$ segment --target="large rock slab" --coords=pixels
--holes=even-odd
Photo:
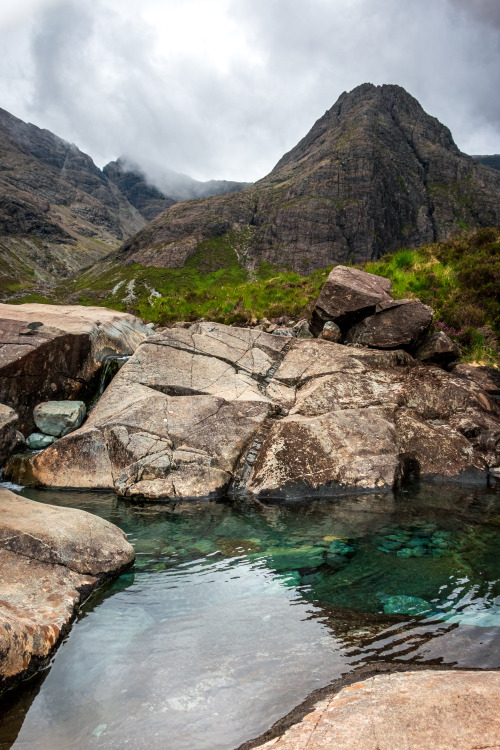
[[[311,331],[318,336],[327,321],[333,321],[344,331],[363,318],[375,312],[376,307],[379,303],[392,301],[390,294],[392,282],[388,279],[353,268],[338,265],[330,273],[321,291],[312,314]]]
[[[71,400],[88,396],[96,374],[106,357],[131,355],[139,344],[151,331],[138,319],[131,315],[97,307],[47,305],[31,303],[20,305],[0,304],[0,401],[13,408],[19,415],[18,427],[26,436],[34,430],[32,411],[39,402],[52,400]]]
[[[489,469],[500,464],[500,414],[495,401],[471,380],[420,363],[405,351],[345,346],[322,340],[278,337],[254,330],[201,322],[188,330],[179,328],[163,331],[145,340],[113,380],[83,426],[32,458],[12,457],[6,469],[9,479],[59,487],[110,488],[125,496],[153,498],[200,498],[242,493],[264,498],[281,498],[323,494],[344,495],[354,491],[378,492],[389,490],[410,476],[479,482],[487,486]]]
[[[373,677],[345,688],[332,698],[318,702],[313,710],[281,736],[255,748],[255,750],[349,750],[444,750],[476,750],[480,748],[500,749],[500,672],[446,671],[430,671],[426,670]]]
[[[124,495],[168,498],[217,496],[226,492],[241,454],[248,448],[264,421],[277,406],[265,392],[265,385],[288,344],[286,340],[262,332],[213,324],[199,324],[189,330],[170,329],[148,339],[116,376],[82,428],[63,438],[32,460],[33,475],[44,485],[64,487],[112,488]]]
[[[416,299],[412,299],[387,302],[377,306],[377,312],[373,315],[367,317],[348,330],[345,343],[353,343],[375,348],[388,349],[410,348],[416,345],[431,325],[434,311],[428,306]]]
[[[110,523],[83,511],[46,505],[20,497],[5,489],[0,489],[0,692],[34,671],[49,657],[67,630],[79,602],[105,579],[121,571],[133,562],[135,552],[122,531]]]
[[[309,418],[297,415],[286,417],[275,424],[264,441],[246,490],[265,499],[284,498],[290,499],[319,493],[340,495],[355,491],[386,491],[392,489],[397,482],[399,469],[399,454],[395,427],[375,409],[351,409],[329,412],[321,416]]]

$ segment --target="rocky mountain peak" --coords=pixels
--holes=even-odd
[[[364,84],[344,94],[314,125],[308,134],[278,162],[269,175],[237,195],[215,197],[172,207],[122,246],[119,256],[120,262],[179,268],[202,247],[205,240],[231,233],[231,242],[238,258],[252,268],[265,261],[281,268],[289,268],[305,273],[336,263],[360,263],[404,247],[414,247],[445,239],[462,228],[500,225],[500,174],[459,151],[448,128],[426,113],[416,99],[399,86]]]

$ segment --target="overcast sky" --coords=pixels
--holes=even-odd
[[[17,0],[0,6],[0,44],[2,52],[0,79],[0,106],[77,144],[101,166],[123,154],[139,163],[153,176],[166,167],[201,179],[218,178],[254,181],[267,174],[283,153],[293,147],[340,94],[364,82],[400,84],[417,97],[426,110],[450,127],[458,146],[467,153],[500,153],[500,0]]]

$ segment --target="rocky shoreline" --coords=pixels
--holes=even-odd
[[[390,492],[415,479],[496,487],[499,478],[500,410],[497,372],[455,363],[459,351],[443,333],[431,333],[432,311],[418,300],[392,300],[388,280],[338,265],[331,273],[320,295],[312,319],[287,327],[263,325],[245,329],[204,321],[156,330],[129,315],[100,308],[0,305],[0,461],[7,481],[45,488],[111,490],[121,496],[142,501],[166,502],[243,496],[259,503]],[[5,690],[36,671],[52,655],[83,599],[106,579],[133,563],[134,551],[118,528],[89,514],[32,502],[0,489],[0,690]],[[330,715],[342,705],[350,712],[350,698],[336,697],[318,705],[304,723],[262,746],[280,748],[327,747],[333,730]],[[434,706],[433,684],[455,695],[447,710],[460,712],[467,678],[458,672],[446,679],[439,673],[424,673],[420,687]],[[399,679],[416,686],[418,679],[410,675],[374,680],[358,690],[362,715],[369,715],[379,693],[395,707],[398,701],[390,692]],[[477,698],[490,712],[490,698],[500,690],[496,673],[482,673],[467,686],[477,685]],[[122,358],[122,366],[84,419],[109,357]],[[372,735],[357,736],[348,729],[343,747],[377,747]],[[346,725],[356,725],[354,703]],[[473,747],[466,737],[453,747]]]

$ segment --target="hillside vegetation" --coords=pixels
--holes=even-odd
[[[180,320],[193,321],[202,317],[222,323],[247,325],[260,319],[308,317],[331,266],[304,277],[292,272],[280,272],[264,262],[253,272],[247,271],[238,260],[230,235],[206,241],[183,269],[168,269],[136,265],[91,270],[76,279],[60,285],[49,296],[29,295],[16,301],[67,302],[105,306],[133,313],[161,325]],[[485,228],[462,233],[449,241],[426,245],[416,250],[403,250],[357,267],[393,280],[393,297],[418,297],[435,310],[435,327],[444,331],[460,344],[465,360],[498,363],[498,342],[500,335],[500,229]]]

